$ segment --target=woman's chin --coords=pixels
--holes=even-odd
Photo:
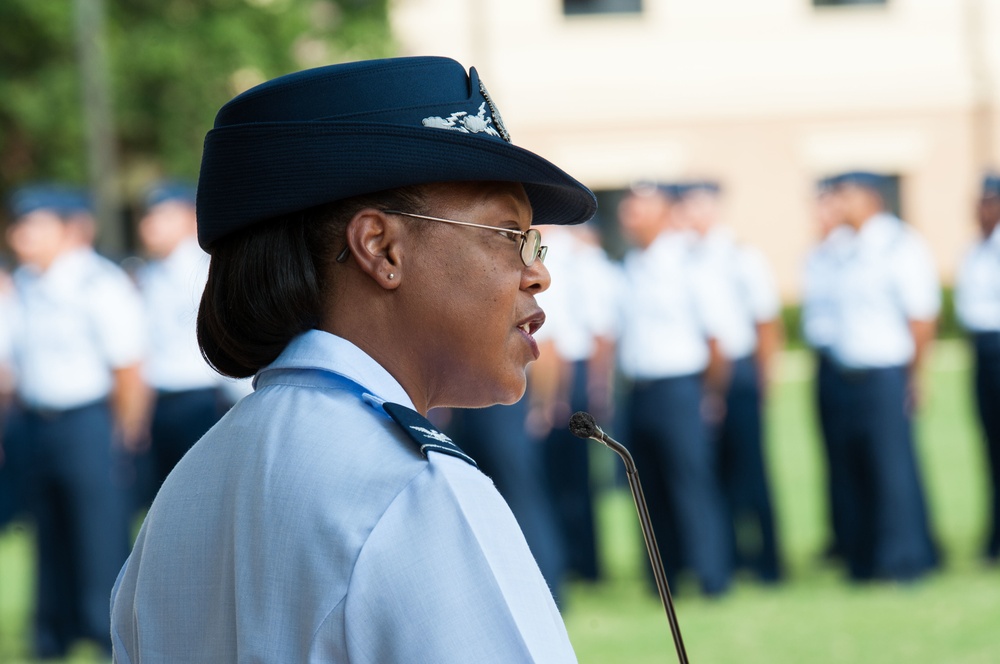
[[[526,386],[522,386],[521,389],[512,391],[508,396],[497,401],[496,403],[500,405],[511,405],[518,402],[523,396],[526,390]]]
[[[496,399],[496,404],[509,405],[516,403],[524,396],[527,386],[527,382],[525,368],[523,367],[512,375],[502,384],[503,389],[499,390]]]
[[[487,388],[483,384],[464,390],[454,395],[449,406],[460,408],[483,408],[495,405],[510,405],[519,401],[525,393],[527,385],[526,377],[523,370],[515,374],[509,375],[497,380]]]

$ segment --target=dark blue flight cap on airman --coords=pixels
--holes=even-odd
[[[642,196],[657,194],[661,195],[671,202],[677,202],[680,196],[677,184],[661,182],[654,180],[641,179],[634,181],[630,184],[630,191],[633,195]]]
[[[816,185],[817,194],[824,194],[832,192],[835,186],[836,176],[829,176],[817,180]]]
[[[146,191],[143,201],[145,209],[148,210],[157,205],[168,202],[178,202],[194,206],[196,202],[196,188],[194,184],[178,180],[162,180],[153,183]]]
[[[680,198],[696,192],[705,192],[713,195],[717,195],[721,193],[721,186],[718,182],[711,180],[689,180],[674,185],[677,189]]]
[[[835,176],[831,178],[833,188],[844,186],[856,186],[875,191],[880,193],[888,180],[885,176],[877,173],[866,171],[850,171]]]
[[[680,190],[677,184],[669,183],[657,183],[652,185],[655,189],[668,198],[670,201],[675,202],[680,199]]]
[[[1000,197],[1000,174],[992,173],[988,173],[983,177],[982,192],[982,198],[996,197]]]
[[[355,62],[306,70],[274,79],[242,93],[222,107],[205,141],[197,200],[199,242],[206,250],[221,237],[267,219],[346,198],[417,184],[464,181],[505,181],[522,183],[532,206],[536,224],[576,224],[590,219],[597,209],[594,193],[550,162],[513,144],[496,106],[474,68],[469,71],[452,59],[437,57],[414,57]]]
[[[46,210],[54,213],[64,220],[79,215],[92,213],[92,205],[90,197],[85,189],[71,186],[53,183],[38,183],[24,186],[14,191],[9,200],[9,206],[12,217],[15,221],[27,215],[40,210]]]

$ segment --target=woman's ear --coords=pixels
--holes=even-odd
[[[390,290],[397,288],[403,277],[403,253],[402,240],[404,236],[398,219],[374,208],[365,208],[356,213],[348,224],[346,231],[346,242],[354,261],[362,272],[368,275],[381,287]]]

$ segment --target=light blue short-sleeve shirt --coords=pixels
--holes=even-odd
[[[552,277],[552,286],[536,298],[546,313],[546,323],[534,336],[539,342],[551,340],[560,358],[567,361],[586,360],[593,355],[599,338],[613,338],[616,321],[616,299],[621,291],[619,273],[600,246],[589,244],[575,235],[572,229],[556,226],[546,230],[542,240],[549,248],[545,264]]]
[[[838,243],[844,242],[844,234],[835,232],[828,235],[810,250],[804,262],[802,275],[801,318],[802,333],[805,341],[811,347],[818,350],[827,350],[835,339],[837,322],[835,297],[838,256]]]
[[[12,351],[13,331],[17,314],[16,303],[13,289],[5,283],[6,275],[0,272],[0,365],[6,365],[10,362]]]
[[[221,383],[221,377],[210,368],[202,355],[197,342],[196,321],[200,299],[208,277],[209,257],[198,245],[196,238],[192,237],[181,242],[168,257],[147,263],[139,273],[138,281],[145,308],[149,338],[149,354],[143,368],[146,381],[154,388],[167,391],[182,391],[215,387]]]
[[[940,308],[940,286],[930,252],[923,240],[913,229],[892,215],[880,214],[868,220],[857,233],[845,227],[836,230],[838,255],[833,296],[835,319],[835,332],[831,341],[831,353],[842,366],[858,369],[906,365],[913,359],[915,345],[909,325],[910,321],[933,321]]]
[[[780,302],[776,285],[765,257],[756,248],[738,242],[729,228],[719,226],[712,230],[698,243],[697,258],[701,267],[715,278],[713,287],[706,293],[714,305],[713,310],[718,312],[716,326],[713,336],[717,339],[725,356],[733,360],[748,357],[757,349],[757,324],[773,321],[780,313]]]
[[[60,410],[75,408],[108,397],[114,385],[114,370],[136,365],[143,360],[146,348],[146,334],[141,301],[137,291],[123,270],[88,247],[62,254],[44,273],[24,265],[14,273],[18,313],[12,334],[12,359],[19,398],[31,407]]]
[[[413,408],[401,386],[377,363],[350,342],[321,331],[310,331],[294,340],[275,362],[256,376],[256,391],[242,400],[190,450],[167,479],[148,513],[131,555],[120,574],[112,595],[112,637],[115,661],[124,664],[180,662],[338,662],[358,664],[576,661],[563,622],[511,512],[488,478],[465,460],[431,451],[425,456],[381,407],[385,400]]]
[[[13,391],[13,383],[10,366],[12,361],[13,341],[13,331],[16,324],[17,311],[15,295],[12,286],[8,284],[7,275],[0,271],[0,394],[5,394]]]
[[[699,373],[707,367],[709,359],[708,340],[721,325],[722,312],[710,295],[718,286],[718,277],[695,260],[692,253],[692,238],[685,233],[663,232],[645,250],[634,250],[626,255],[623,266],[623,292],[619,304],[620,317],[618,354],[622,371],[627,377],[638,380],[651,380]]]
[[[990,236],[977,244],[967,252],[960,266],[955,285],[955,307],[959,320],[965,329],[975,333],[1000,331],[1000,225],[993,230]]]

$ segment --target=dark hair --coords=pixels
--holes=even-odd
[[[425,199],[423,186],[414,186],[339,201],[262,222],[216,240],[212,247],[208,279],[201,299],[197,321],[197,337],[203,356],[215,370],[224,375],[237,378],[249,377],[275,360],[294,337],[316,326],[320,321],[323,301],[336,257],[345,246],[345,230],[348,222],[360,210],[367,207],[424,212]]]

